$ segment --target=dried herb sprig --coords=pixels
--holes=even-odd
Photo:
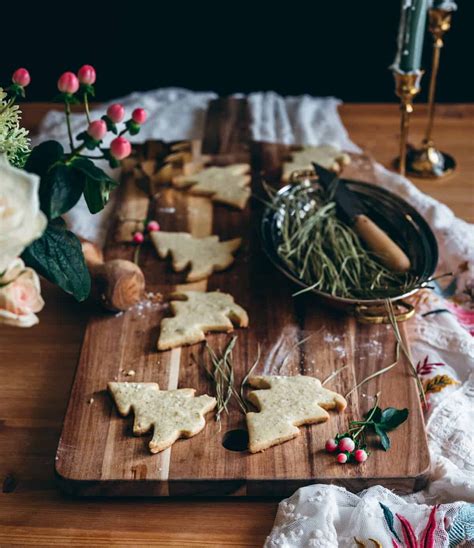
[[[295,276],[307,283],[308,287],[300,291],[296,295],[314,288],[337,297],[367,299],[394,296],[420,286],[418,279],[411,274],[391,272],[381,264],[375,255],[365,248],[359,237],[350,226],[339,219],[336,213],[336,203],[330,200],[323,189],[309,189],[302,183],[285,194],[278,196],[266,185],[266,190],[270,193],[271,205],[277,212],[280,241],[277,252],[282,261]]]
[[[260,345],[258,347],[257,356],[252,366],[242,381],[239,390],[235,387],[235,380],[233,366],[233,359],[232,352],[237,340],[237,336],[233,336],[229,341],[220,356],[206,343],[206,349],[212,365],[210,370],[203,361],[198,361],[199,365],[205,370],[207,375],[213,382],[217,403],[215,420],[220,423],[222,412],[228,413],[228,407],[230,400],[234,397],[240,409],[245,414],[249,410],[244,395],[244,387],[253,371],[257,366],[259,362],[261,354]]]

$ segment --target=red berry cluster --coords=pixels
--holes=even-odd
[[[344,464],[348,462],[353,462],[362,463],[366,461],[368,457],[368,453],[365,448],[359,446],[358,441],[347,435],[343,434],[342,436],[338,435],[334,438],[327,440],[325,447],[326,451],[330,453],[337,453],[336,460],[339,464]]]
[[[133,242],[139,244],[143,243],[145,238],[145,233],[155,232],[160,230],[160,224],[155,220],[144,221],[144,231],[136,231],[133,235]]]

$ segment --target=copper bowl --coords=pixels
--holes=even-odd
[[[344,180],[350,190],[358,195],[366,208],[368,216],[389,235],[407,254],[411,262],[411,271],[418,281],[417,287],[399,294],[370,299],[358,299],[338,297],[316,289],[308,289],[327,304],[355,315],[358,320],[365,323],[387,323],[388,319],[385,310],[385,302],[387,298],[397,306],[397,321],[403,321],[410,318],[415,312],[414,306],[406,300],[430,283],[438,261],[438,246],[434,235],[429,226],[420,214],[402,198],[374,184],[352,180]],[[277,250],[281,242],[279,224],[283,211],[278,205],[278,199],[301,186],[301,192],[306,192],[310,201],[311,194],[320,188],[316,179],[307,178],[281,188],[275,196],[275,206],[265,208],[261,225],[261,233],[264,250],[271,262],[287,277],[303,289],[307,289],[308,285],[289,269],[279,256]]]

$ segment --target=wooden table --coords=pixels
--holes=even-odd
[[[24,330],[0,326],[0,370],[3,387],[0,402],[0,481],[3,485],[0,501],[0,545],[24,545],[47,546],[61,545],[184,546],[261,546],[272,525],[277,505],[276,500],[187,500],[73,499],[62,496],[56,489],[53,472],[55,452],[88,314],[87,306],[80,305],[44,281],[43,290],[46,305],[40,316],[39,326]],[[459,217],[474,222],[474,105],[445,105],[439,107],[436,125],[436,135],[439,146],[452,153],[458,162],[458,171],[450,178],[442,182],[414,181],[419,188],[447,204]],[[341,109],[342,118],[353,140],[387,166],[397,151],[398,111],[395,105],[370,105],[344,105]],[[24,122],[33,132],[50,104],[24,105]],[[414,119],[412,137],[415,142],[422,134],[424,109],[420,106]]]

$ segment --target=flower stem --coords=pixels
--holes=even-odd
[[[375,396],[375,403],[370,413],[367,417],[366,421],[358,428],[356,432],[352,437],[354,441],[363,431],[371,420],[375,413],[378,406],[379,396],[380,398],[380,392],[378,392]],[[351,424],[353,424],[352,421]]]
[[[65,102],[65,107],[66,121],[69,140],[71,151],[72,153],[74,150],[74,145],[71,126],[70,119],[71,112],[69,103]]]
[[[86,117],[89,124],[90,124],[91,121],[90,114],[88,99],[88,95],[86,91],[83,96],[84,110],[85,108]]]
[[[133,262],[138,266],[139,266],[139,258],[141,246],[141,244],[138,244],[136,247],[134,254],[134,258]]]

